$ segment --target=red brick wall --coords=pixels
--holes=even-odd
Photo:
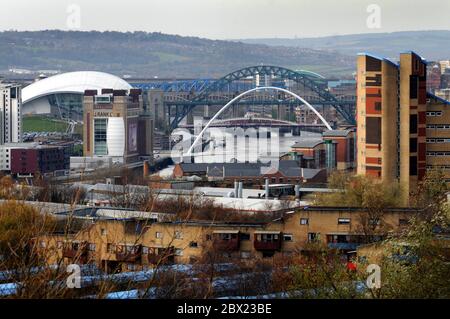
[[[11,149],[11,174],[34,174],[39,170],[38,165],[38,155],[37,150],[33,149]]]

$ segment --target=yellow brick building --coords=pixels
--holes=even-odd
[[[417,211],[412,209],[388,209],[380,219],[371,220],[369,212],[356,208],[311,207],[285,214],[282,218],[269,223],[231,223],[204,221],[170,222],[150,222],[140,219],[100,219],[76,233],[70,235],[52,234],[40,239],[39,247],[45,247],[49,263],[53,264],[61,260],[67,263],[94,263],[108,272],[118,271],[129,271],[150,268],[161,263],[189,263],[204,262],[207,257],[213,255],[215,260],[255,260],[277,256],[287,256],[307,250],[310,243],[319,243],[346,253],[354,251],[361,244],[384,238],[390,233],[399,231]]]

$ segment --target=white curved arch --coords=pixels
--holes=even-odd
[[[41,97],[52,94],[61,93],[71,93],[84,94],[85,89],[95,89],[99,90],[104,88],[120,90],[129,90],[133,87],[124,80],[116,76],[107,73],[91,71],[78,71],[59,74],[33,83],[27,86],[22,89],[22,103],[25,104]]]
[[[216,118],[221,114],[231,105],[242,97],[252,92],[257,91],[270,89],[278,91],[281,91],[290,95],[304,103],[307,107],[315,113],[326,127],[328,130],[332,130],[331,126],[315,108],[305,100],[296,94],[288,90],[278,87],[268,86],[266,87],[257,87],[246,91],[240,94],[234,98],[230,101],[224,106],[213,116],[200,133],[194,141],[187,153],[187,155],[191,155],[192,151],[195,146],[200,140],[205,132]]]

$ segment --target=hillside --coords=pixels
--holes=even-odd
[[[242,67],[263,64],[273,64],[296,69],[307,68],[329,76],[342,74],[350,75],[354,67],[354,57],[342,55],[327,51],[256,44],[246,44],[238,42],[213,40],[156,33],[135,32],[131,33],[109,32],[75,32],[53,31],[23,32],[8,31],[0,33],[0,72],[12,68],[38,70],[59,70],[63,71],[84,70],[94,70],[108,72],[122,76],[126,74],[139,77],[219,77]]]
[[[314,38],[285,39],[281,38],[253,39],[249,39],[237,40],[245,43],[254,44],[264,44],[274,46],[303,47],[312,49],[323,50],[334,50],[342,54],[353,56],[360,52],[369,52],[384,56],[397,61],[400,52],[413,50],[428,60],[450,59],[450,31],[408,31],[406,32],[360,34]]]

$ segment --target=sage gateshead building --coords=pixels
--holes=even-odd
[[[85,90],[92,89],[100,90],[103,88],[110,88],[116,90],[129,90],[133,87],[121,78],[113,75],[101,72],[85,71],[75,72],[64,73],[37,81],[23,88],[22,93],[22,114],[27,115],[40,114],[53,115],[59,118],[66,118],[76,120],[82,120],[83,114],[83,97]]]

